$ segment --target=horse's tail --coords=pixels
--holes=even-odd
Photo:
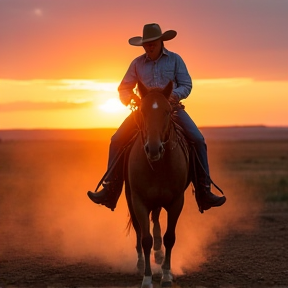
[[[128,217],[129,217],[126,227],[125,231],[126,230],[127,231],[126,235],[128,236],[130,234],[131,228],[132,226],[134,228],[131,215],[128,211]]]

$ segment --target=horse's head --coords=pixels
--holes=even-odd
[[[171,80],[165,88],[147,88],[144,84],[139,81],[138,84],[138,90],[141,97],[141,104],[140,111],[142,115],[144,125],[143,129],[144,141],[144,148],[147,156],[150,161],[155,161],[159,160],[162,156],[164,152],[164,144],[167,139],[170,120],[172,108],[168,100],[171,94],[173,88],[173,84]]]

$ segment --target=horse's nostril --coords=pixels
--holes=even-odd
[[[163,145],[160,145],[159,148],[159,152],[161,155],[164,151],[164,149]]]

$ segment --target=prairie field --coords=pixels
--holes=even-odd
[[[0,134],[0,216],[0,287],[84,287],[135,286],[141,283],[142,276],[136,273],[135,267],[136,263],[135,236],[133,231],[127,232],[128,211],[123,193],[114,212],[91,202],[86,195],[88,190],[94,190],[106,170],[109,142],[113,131],[107,130],[104,136],[91,135],[87,138],[80,134],[74,137],[31,137],[2,137],[9,134]],[[211,209],[202,214],[198,212],[191,186],[186,191],[184,208],[177,226],[177,237],[172,256],[172,269],[176,278],[175,287],[283,287],[288,285],[288,251],[287,247],[288,231],[288,140],[286,132],[273,134],[243,133],[237,135],[237,129],[224,137],[223,131],[215,136],[212,128],[210,132],[205,130],[208,150],[211,178],[223,191],[228,200],[222,207]],[[164,210],[161,215],[162,229],[164,233],[166,216]],[[157,283],[159,268],[155,264],[153,267]],[[212,192],[219,194],[214,187]]]

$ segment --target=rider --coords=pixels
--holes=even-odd
[[[192,81],[185,64],[182,59],[178,54],[168,51],[164,46],[163,41],[167,41],[173,39],[178,33],[173,30],[168,30],[162,34],[160,25],[153,23],[151,24],[146,24],[143,29],[143,37],[138,36],[129,39],[129,44],[135,46],[143,46],[145,53],[132,61],[118,89],[121,102],[127,106],[133,101],[140,101],[135,94],[134,89],[139,80],[148,87],[157,87],[164,88],[169,81],[173,81],[173,90],[170,98],[171,102],[177,102],[188,97],[192,88]],[[124,121],[112,137],[109,149],[108,172],[103,183],[103,189],[98,192],[94,192],[88,191],[88,197],[95,203],[104,205],[114,211],[124,183],[124,153],[120,154],[123,148],[136,133],[138,128],[131,113]],[[187,139],[191,145],[193,145],[197,156],[196,158],[197,186],[193,182],[196,192],[196,198],[200,212],[224,204],[226,200],[225,196],[220,197],[215,195],[211,192],[211,180],[209,174],[209,170],[206,144],[203,136],[193,121],[183,107],[173,113],[173,120],[183,128]],[[120,158],[115,162],[116,157]]]

